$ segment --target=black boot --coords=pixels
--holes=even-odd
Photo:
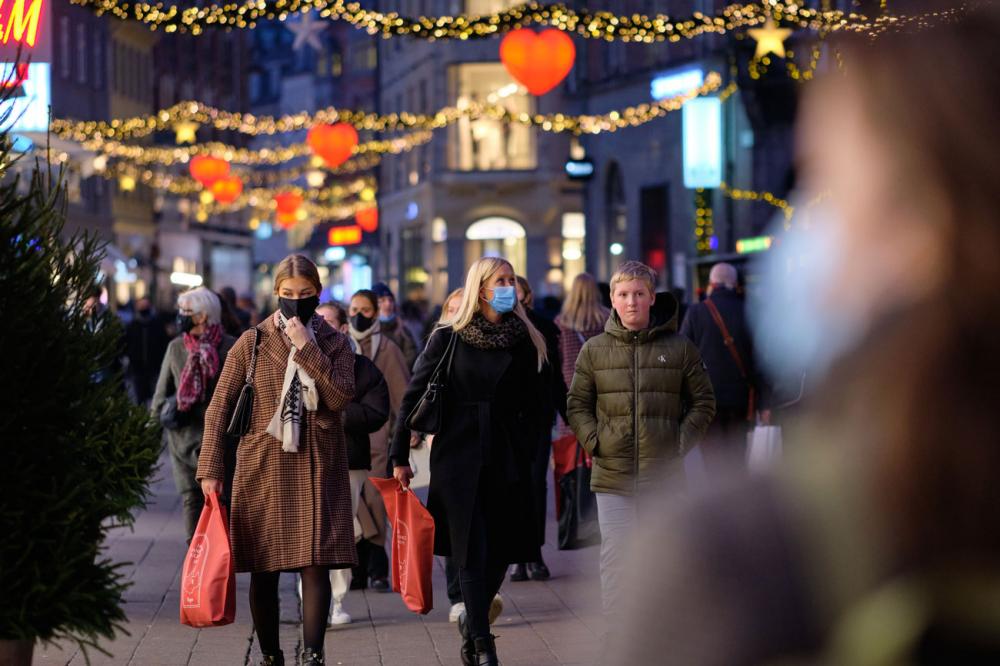
[[[499,663],[495,645],[495,637],[492,635],[486,638],[476,638],[474,642],[475,644],[476,659],[475,666],[499,666]]]
[[[467,614],[464,612],[460,614],[458,621],[458,627],[462,640],[460,655],[463,666],[475,666],[476,662],[476,653],[475,644],[469,632],[467,620]]]
[[[526,570],[526,565],[522,563],[515,565],[513,570],[510,575],[510,580],[513,582],[520,582],[529,580],[528,574]]]
[[[549,579],[551,574],[544,561],[540,560],[538,562],[528,563],[527,568],[531,580],[538,581],[544,581]]]
[[[262,653],[262,659],[259,666],[284,666],[283,652],[279,650],[276,654]]]
[[[302,654],[302,666],[323,666],[325,663],[322,652],[318,652],[311,649],[305,649]]]

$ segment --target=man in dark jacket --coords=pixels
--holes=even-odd
[[[611,280],[613,313],[605,327],[605,332],[586,341],[579,355],[567,403],[569,422],[582,446],[593,456],[591,487],[596,496],[602,538],[601,559],[602,595],[606,614],[619,610],[625,555],[636,525],[640,492],[682,475],[684,454],[700,442],[713,418],[715,405],[711,384],[697,349],[689,340],[677,334],[677,302],[670,293],[654,294],[655,271],[640,262],[628,261],[618,268]]]
[[[363,526],[358,517],[362,488],[371,471],[371,457],[370,434],[379,430],[387,420],[390,412],[389,389],[384,377],[372,361],[362,354],[356,352],[354,362],[355,396],[345,409],[343,425],[346,437],[355,535],[356,543],[363,535]],[[353,619],[343,608],[342,603],[354,579],[352,569],[335,569],[330,572],[332,595],[332,606],[329,621],[331,625],[349,624]],[[337,303],[324,303],[317,308],[316,313],[323,317],[332,328],[346,334],[348,330],[347,311]],[[367,566],[358,565],[358,578],[362,581],[366,580]]]
[[[708,437],[714,449],[724,444],[738,447],[745,444],[745,434],[754,415],[755,401],[759,407],[760,395],[754,362],[754,353],[750,330],[746,320],[744,301],[736,290],[739,275],[731,264],[721,263],[712,267],[707,300],[690,306],[680,332],[697,346],[708,369],[717,402],[716,416]]]
[[[126,327],[125,334],[128,363],[127,376],[132,385],[137,403],[145,406],[152,397],[169,340],[164,324],[155,312],[149,299],[143,298],[136,301],[134,318]]]
[[[378,301],[378,318],[381,325],[381,333],[394,341],[402,351],[409,370],[413,369],[416,359],[420,350],[417,343],[409,329],[403,324],[398,315],[396,300],[392,290],[384,283],[380,282],[372,286],[372,291],[376,294]]]

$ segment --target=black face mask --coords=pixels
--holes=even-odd
[[[282,314],[287,320],[297,316],[302,324],[308,324],[319,304],[319,296],[311,296],[299,299],[279,298],[279,306]]]
[[[139,318],[146,319],[150,318],[152,313],[150,308],[141,308],[136,311],[136,313]]]
[[[178,315],[176,322],[179,329],[182,333],[189,333],[196,325],[193,320],[193,315]]]
[[[366,316],[359,312],[350,317],[350,324],[357,332],[363,332],[369,329],[374,323],[375,319]]]

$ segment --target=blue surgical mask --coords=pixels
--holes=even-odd
[[[855,348],[866,335],[867,321],[857,313],[840,311],[824,305],[824,295],[833,287],[835,270],[850,260],[844,250],[839,231],[839,221],[832,210],[821,203],[810,208],[805,201],[796,204],[796,218],[790,231],[784,232],[778,227],[773,234],[782,241],[763,257],[760,273],[758,301],[748,310],[760,359],[774,378],[794,376],[806,373],[811,383],[823,377],[835,362]]]
[[[493,297],[487,301],[492,308],[497,312],[503,314],[513,311],[516,301],[516,296],[515,287],[511,286],[499,286],[493,288]]]
[[[378,320],[383,323],[390,323],[396,319],[396,314],[391,314],[389,315],[379,315]]]

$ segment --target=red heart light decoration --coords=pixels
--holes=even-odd
[[[333,125],[319,124],[312,127],[307,136],[307,143],[316,155],[322,158],[329,168],[336,168],[350,158],[359,141],[357,130],[350,124],[342,122]]]
[[[528,29],[518,29],[507,34],[502,41],[500,47],[500,59],[511,76],[526,87],[533,95],[543,95],[558,85],[568,74],[572,68],[575,60],[575,47],[571,38],[563,31],[553,28],[537,33]]]
[[[243,189],[243,184],[240,178],[234,175],[229,175],[213,182],[209,188],[215,200],[224,205],[232,204],[242,193]]]
[[[357,211],[356,216],[356,224],[365,232],[371,233],[377,230],[379,221],[378,208],[375,206]]]
[[[297,192],[291,191],[279,193],[274,196],[277,211],[276,220],[279,226],[284,229],[290,228],[296,224],[298,220],[298,211],[303,201],[302,195]]]
[[[189,171],[192,177],[201,183],[204,187],[210,187],[212,183],[228,175],[230,170],[230,165],[226,160],[206,155],[197,155],[190,160],[189,167]]]

